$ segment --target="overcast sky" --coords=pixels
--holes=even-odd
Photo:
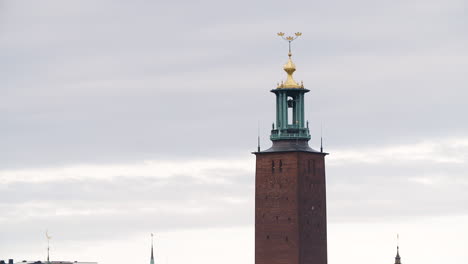
[[[359,262],[365,264],[392,263],[395,253],[396,233],[400,233],[401,255],[404,263],[466,263],[468,236],[468,105],[468,33],[467,2],[462,0],[416,0],[246,1],[104,1],[44,1],[0,0],[0,239],[0,259],[33,260],[46,258],[45,230],[50,229],[52,259],[98,261],[103,264],[149,262],[150,233],[156,233],[156,263],[161,264],[254,263],[254,156],[259,122],[262,148],[270,147],[269,129],[274,118],[274,94],[268,92],[286,77],[281,67],[287,61],[287,44],[276,36],[277,31],[304,33],[293,45],[293,59],[297,67],[295,78],[312,91],[306,95],[306,117],[310,122],[312,138],[310,145],[317,149],[322,128],[327,153],[329,264]]]

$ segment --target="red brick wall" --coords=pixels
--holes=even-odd
[[[326,201],[324,155],[305,152],[277,152],[275,153],[257,153],[256,167],[255,232],[255,264],[327,264],[326,217]]]

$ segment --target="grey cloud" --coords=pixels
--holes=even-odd
[[[254,172],[243,171],[233,167],[205,169],[202,173],[202,178],[179,174],[167,178],[153,177],[115,177],[104,180],[95,179],[63,180],[36,183],[32,182],[17,182],[1,185],[0,190],[3,198],[0,204],[2,226],[7,237],[23,240],[27,230],[41,229],[45,226],[52,227],[64,236],[76,239],[98,239],[102,237],[120,237],[147,230],[174,230],[218,226],[253,225],[254,187]],[[466,163],[436,163],[426,160],[409,162],[397,160],[374,163],[354,163],[342,165],[331,162],[327,169],[328,189],[328,214],[331,222],[370,221],[387,221],[431,216],[468,214],[465,205],[468,200],[465,190],[468,184],[466,180]],[[452,152],[453,148],[447,148],[446,153]],[[328,158],[333,159],[333,154]]]
[[[180,200],[201,199],[211,199],[216,200],[216,197],[242,196],[248,194],[253,190],[245,187],[248,178],[250,184],[253,179],[253,175],[237,175],[228,179],[219,177],[217,182],[211,184],[211,180],[204,180],[198,179],[188,176],[178,175],[167,178],[139,177],[136,175],[133,177],[118,177],[106,180],[89,179],[83,180],[62,180],[50,182],[16,182],[0,186],[0,191],[3,197],[1,204],[7,204],[32,202],[37,201],[55,201],[59,202],[74,201],[96,201],[118,203],[133,200],[133,204],[145,201],[157,201],[163,203],[179,202]],[[219,182],[220,178],[224,181]]]
[[[253,193],[252,185],[245,186],[245,175],[225,178],[223,183],[212,183],[187,176],[180,175],[164,179],[145,177],[118,177],[111,180],[81,180],[34,183],[17,183],[2,185],[0,189],[3,198],[0,207],[3,213],[0,219],[2,223],[2,235],[6,242],[12,239],[22,241],[27,239],[28,231],[39,230],[45,226],[49,226],[65,237],[72,237],[76,239],[99,239],[103,237],[127,236],[133,232],[150,229],[165,230],[219,226],[242,225],[249,223],[252,218],[253,208],[251,204]],[[237,200],[232,203],[230,199]],[[213,220],[207,222],[207,218]]]
[[[305,33],[302,42],[295,43],[295,61],[298,66],[297,79],[303,79],[312,92],[308,95],[307,112],[316,145],[321,122],[325,125],[326,143],[335,148],[384,143],[408,142],[424,138],[465,134],[467,127],[461,120],[466,108],[463,99],[466,91],[463,87],[467,37],[463,30],[464,19],[446,19],[458,15],[460,2],[454,0],[442,6],[436,1],[401,1],[385,7],[370,1],[360,1],[364,9],[355,9],[356,3],[335,2],[335,4],[309,3],[293,14],[284,14],[282,2],[269,2],[268,9],[261,3],[228,5],[207,1],[191,9],[186,4],[182,10],[177,3],[154,4],[101,2],[90,8],[89,3],[66,5],[48,2],[33,12],[18,4],[7,3],[1,36],[5,60],[0,65],[3,69],[1,109],[2,131],[2,167],[42,166],[91,162],[123,161],[165,157],[180,158],[246,154],[255,147],[256,125],[260,119],[263,146],[267,145],[268,129],[273,118],[273,96],[267,91],[284,76],[280,68],[284,60],[284,43],[273,44],[275,31],[300,26]],[[205,3],[218,12],[209,12],[197,9]],[[263,10],[264,16],[258,17],[258,10]]]

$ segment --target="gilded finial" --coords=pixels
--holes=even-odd
[[[294,36],[289,36],[285,37],[285,33],[281,32],[280,32],[276,34],[288,42],[289,49],[288,56],[289,57],[288,62],[284,65],[283,69],[285,70],[287,74],[287,78],[286,82],[279,87],[277,88],[304,88],[303,84],[299,85],[293,78],[293,76],[292,76],[296,69],[295,65],[292,61],[291,56],[292,56],[291,49],[291,42],[298,38],[303,33],[299,32],[294,33]]]

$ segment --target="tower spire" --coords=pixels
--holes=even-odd
[[[399,234],[397,234],[397,253],[395,259],[395,264],[401,264],[401,258],[399,254]]]
[[[310,90],[305,89],[302,83],[300,84],[295,81],[292,76],[296,69],[294,64],[291,59],[291,42],[303,34],[299,32],[294,33],[294,36],[285,37],[285,33],[280,32],[276,34],[288,42],[289,47],[288,62],[283,66],[287,74],[287,79],[284,83],[283,80],[275,89],[271,90],[276,96],[276,124],[272,128],[270,139],[273,141],[292,142],[300,142],[305,148],[309,148],[306,143],[311,139],[309,129],[306,125],[306,121],[304,115],[304,95]]]
[[[154,264],[155,263],[154,259],[153,246],[153,238],[154,234],[152,232],[151,234],[151,255],[150,264]]]
[[[303,88],[303,85],[298,84],[293,78],[293,76],[292,76],[296,69],[296,67],[291,58],[292,54],[291,49],[291,42],[298,38],[298,37],[302,35],[302,33],[300,32],[296,32],[294,37],[290,36],[284,37],[285,33],[281,32],[280,32],[276,34],[285,40],[288,41],[289,52],[288,53],[288,62],[284,65],[283,69],[285,70],[287,74],[287,81],[278,86],[278,88]]]

